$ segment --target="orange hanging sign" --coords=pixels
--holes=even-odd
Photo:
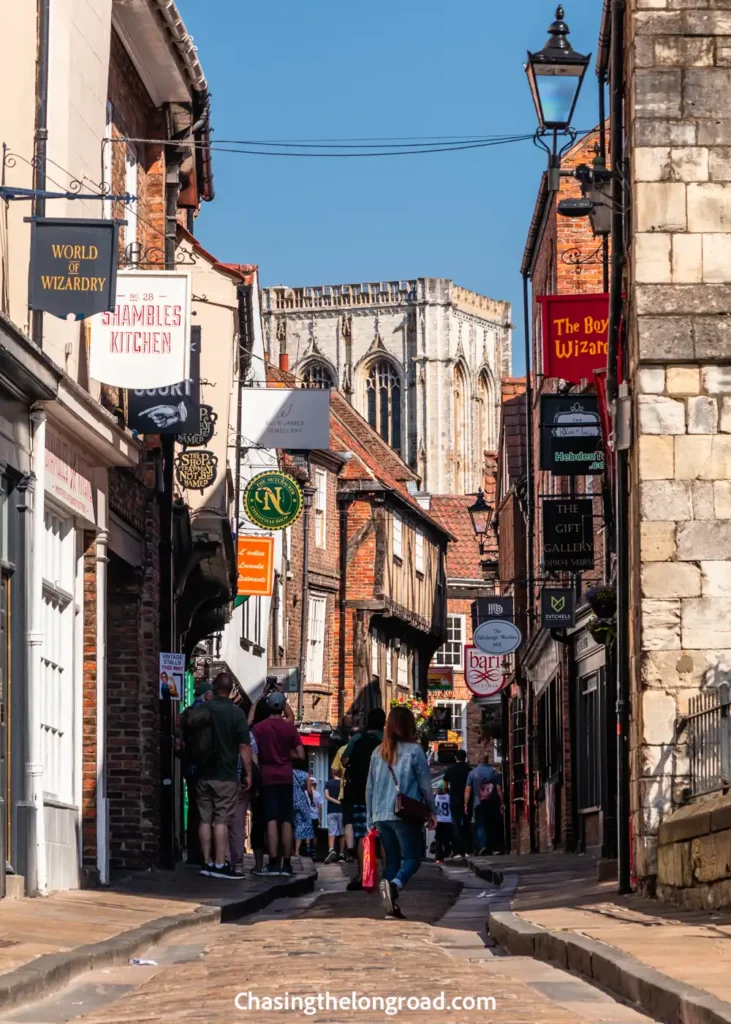
[[[242,596],[271,596],[273,591],[274,561],[274,538],[268,537],[246,535],[238,537],[237,548],[237,564],[238,572],[237,595]]]

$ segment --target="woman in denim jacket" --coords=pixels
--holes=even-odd
[[[398,818],[394,812],[397,792],[394,774],[401,794],[425,802],[430,811],[429,826],[435,828],[434,801],[429,770],[425,755],[417,742],[416,726],[413,714],[406,706],[391,709],[386,725],[383,743],[374,751],[370,764],[366,795],[368,824],[379,832],[386,856],[384,877],[380,884],[380,891],[386,910],[386,919],[404,919],[398,903],[401,890],[420,867],[422,848],[422,825]]]

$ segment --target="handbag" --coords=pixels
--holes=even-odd
[[[378,834],[376,830],[371,829],[367,833],[363,843],[363,860],[362,883],[363,889],[369,892],[373,892],[377,886],[377,871],[376,838]]]
[[[402,794],[394,771],[391,765],[387,764],[396,788],[396,798],[394,808],[394,815],[401,820],[407,821],[413,824],[421,825],[425,823],[431,812],[425,802]]]

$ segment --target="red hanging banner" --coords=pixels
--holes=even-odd
[[[583,380],[591,382],[595,370],[605,369],[607,364],[608,304],[608,293],[596,294],[583,294],[538,296],[537,301],[542,305],[543,317],[543,373],[545,377],[565,380],[570,383],[579,384]]]

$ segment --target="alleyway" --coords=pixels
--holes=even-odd
[[[425,865],[402,904],[408,921],[383,923],[377,897],[343,892],[344,873],[338,865],[322,869],[314,894],[275,902],[268,910],[235,923],[180,935],[144,953],[144,958],[157,960],[157,966],[131,966],[99,972],[92,983],[88,975],[46,1002],[8,1015],[7,1021],[40,1024],[73,1020],[90,1024],[190,1021],[199,1024],[239,1020],[281,1024],[285,1021],[310,1020],[335,1024],[350,1020],[371,1024],[390,1019],[455,1024],[492,1020],[521,1024],[581,1024],[598,1021],[625,1024],[650,1020],[578,978],[534,959],[505,956],[500,949],[486,949],[478,932],[492,890],[468,871]],[[336,1008],[308,1014],[299,1008],[288,1012],[235,1009],[236,995],[245,991],[262,998],[298,994],[422,997],[445,993],[446,1010],[401,1010],[395,1017],[380,1008],[356,1013]],[[449,1010],[453,998],[493,996],[495,1010]]]

